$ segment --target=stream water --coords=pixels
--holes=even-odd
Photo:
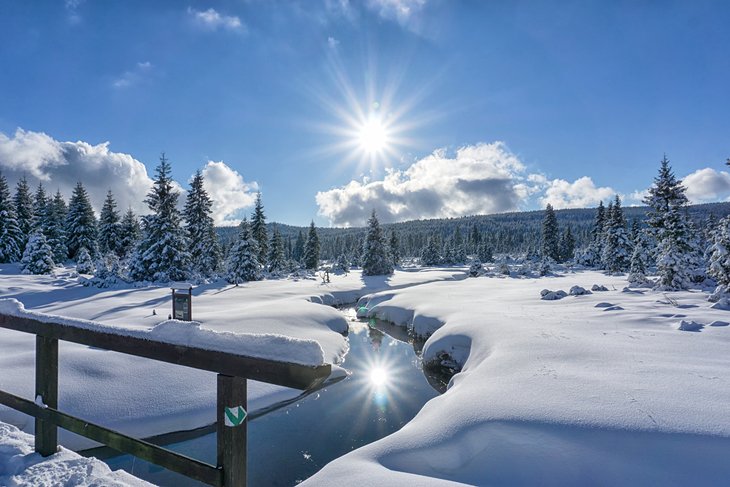
[[[332,460],[396,431],[413,418],[426,402],[446,387],[440,378],[424,373],[420,357],[421,343],[410,339],[405,329],[384,322],[356,320],[354,308],[342,309],[350,323],[349,339],[350,347],[342,365],[351,372],[350,376],[300,400],[254,418],[248,425],[248,484],[255,486],[292,486],[308,478]],[[104,460],[114,469],[122,469],[158,485],[179,487],[202,484],[130,456],[125,455]],[[191,457],[215,464],[216,436],[212,433],[166,446]]]

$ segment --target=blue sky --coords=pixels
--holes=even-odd
[[[294,224],[359,224],[374,207],[388,220],[538,208],[548,201],[560,207],[591,205],[617,191],[631,203],[651,182],[663,153],[667,153],[679,177],[685,177],[694,201],[726,199],[730,194],[730,179],[722,164],[730,155],[730,64],[729,45],[730,5],[726,2],[663,2],[370,0],[138,2],[85,1],[27,2],[0,0],[0,169],[11,179],[22,173],[40,177],[52,190],[88,176],[100,195],[110,186],[125,204],[138,205],[140,191],[119,186],[144,183],[135,164],[143,163],[151,175],[160,152],[165,150],[183,187],[192,173],[214,161],[224,165],[209,166],[211,181],[221,185],[241,177],[220,196],[229,223],[249,209],[251,191],[261,190],[269,219]],[[383,152],[365,153],[358,147],[359,113],[383,120],[390,144]],[[106,152],[97,145],[109,141]]]

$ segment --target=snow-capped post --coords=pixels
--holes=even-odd
[[[185,282],[176,282],[171,284],[172,296],[172,315],[173,319],[184,321],[192,321],[192,284]]]
[[[44,407],[58,408],[58,339],[36,335],[35,395],[37,402],[41,402]],[[45,457],[56,453],[58,448],[57,431],[57,426],[52,423],[35,417],[35,451]]]

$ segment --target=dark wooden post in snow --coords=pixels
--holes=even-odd
[[[58,339],[36,336],[35,396],[40,397],[45,405],[54,409],[58,409]],[[43,456],[48,456],[57,453],[57,425],[35,418],[35,451]]]
[[[217,466],[223,468],[223,486],[228,487],[246,487],[247,478],[247,420],[242,416],[238,407],[242,408],[243,414],[247,415],[247,388],[246,379],[218,374],[217,379]],[[232,416],[226,420],[226,408]]]

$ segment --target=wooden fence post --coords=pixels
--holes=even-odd
[[[40,396],[45,405],[54,409],[58,409],[58,340],[38,335],[36,339],[35,392],[36,397]],[[35,418],[35,451],[43,456],[48,456],[57,453],[57,425]]]
[[[247,472],[247,388],[246,379],[218,374],[217,379],[217,465],[223,469],[223,486],[228,487],[245,487]]]

